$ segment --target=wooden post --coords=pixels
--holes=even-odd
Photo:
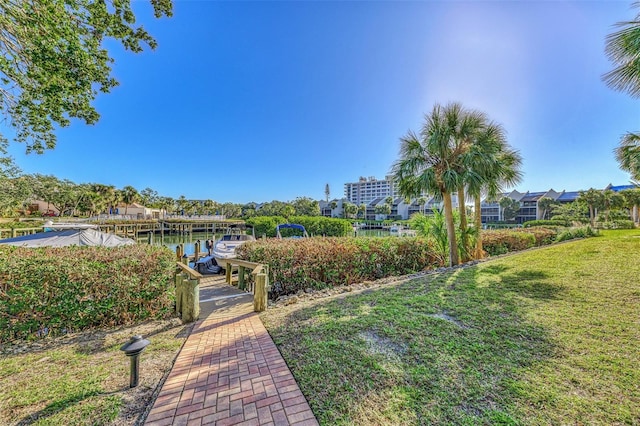
[[[176,247],[176,258],[179,263],[181,260],[180,247],[178,244]]]
[[[197,262],[199,258],[200,252],[200,245],[201,243],[198,239],[195,244],[195,253],[194,262]]]
[[[176,307],[175,309],[177,314],[181,316],[182,312],[183,294],[183,283],[187,276],[183,273],[176,273],[175,278],[175,283],[176,287],[175,291],[176,303]]]
[[[199,279],[187,279],[184,284],[184,296],[182,300],[183,303],[182,308],[182,319],[183,323],[195,322],[199,317],[200,313],[199,300]]]
[[[226,263],[225,271],[225,275],[226,281],[228,285],[231,285],[232,281],[232,267],[230,263]]]
[[[245,283],[245,267],[243,266],[239,266],[238,269],[238,289],[242,290],[246,290]]]
[[[266,289],[267,275],[263,273],[256,275],[255,291],[254,296],[254,312],[260,312],[265,311],[267,307],[267,293]]]
[[[11,237],[14,238],[16,237],[17,230],[16,228],[12,228],[11,231]]]

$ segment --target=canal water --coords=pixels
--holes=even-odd
[[[201,252],[206,252],[205,242],[209,239],[215,241],[220,238],[221,238],[222,234],[217,234],[215,235],[210,232],[195,232],[191,234],[179,234],[165,235],[162,239],[159,233],[153,236],[153,245],[164,245],[174,252],[179,244],[184,244],[184,253],[190,255],[195,253],[195,244],[198,239],[201,243]],[[357,236],[368,237],[384,237],[390,235],[389,231],[380,229],[375,229],[371,230],[357,230]],[[145,238],[141,238],[139,242],[144,242],[149,241]]]

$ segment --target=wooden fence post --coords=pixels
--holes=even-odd
[[[254,312],[261,312],[266,310],[267,304],[267,294],[266,287],[267,275],[263,273],[256,275],[256,281],[254,289]]]
[[[244,290],[246,289],[245,284],[245,267],[243,266],[239,266],[238,269],[238,289],[240,290]]]
[[[225,272],[226,283],[229,285],[233,284],[232,283],[232,267],[230,263],[226,263]]]
[[[182,315],[183,291],[183,283],[187,275],[183,273],[176,273],[175,278],[175,282],[176,288],[175,292],[176,302],[176,313],[181,316]]]
[[[197,262],[199,258],[200,252],[200,240],[197,240],[195,244],[195,253],[194,262]]]
[[[200,313],[199,300],[199,279],[189,279],[185,281],[184,287],[184,293],[182,311],[182,319],[183,323],[195,322],[199,317]]]

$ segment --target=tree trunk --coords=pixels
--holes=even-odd
[[[457,192],[460,216],[461,246],[461,250],[462,262],[467,262],[470,258],[470,247],[468,235],[467,230],[467,219],[466,214],[465,195],[464,188],[460,187]]]
[[[451,194],[448,192],[444,192],[443,195],[444,207],[445,219],[447,231],[449,246],[449,266],[455,266],[459,264],[458,250],[455,232],[455,227],[453,217]]]
[[[475,219],[476,237],[475,258],[478,259],[482,258],[483,254],[483,247],[481,230],[482,226],[481,219],[481,196],[477,195],[474,201]]]

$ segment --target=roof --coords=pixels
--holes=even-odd
[[[620,185],[614,186],[610,184],[604,189],[607,190],[611,190],[617,192],[628,189],[630,189],[639,188],[635,185],[630,184],[628,185]]]
[[[524,195],[519,201],[523,202],[530,201],[536,201],[544,196],[548,191],[544,191],[546,192],[534,192],[532,193],[530,192]]]
[[[570,202],[576,200],[580,195],[579,191],[572,191],[570,192],[563,192],[556,200],[556,201],[565,202]]]

